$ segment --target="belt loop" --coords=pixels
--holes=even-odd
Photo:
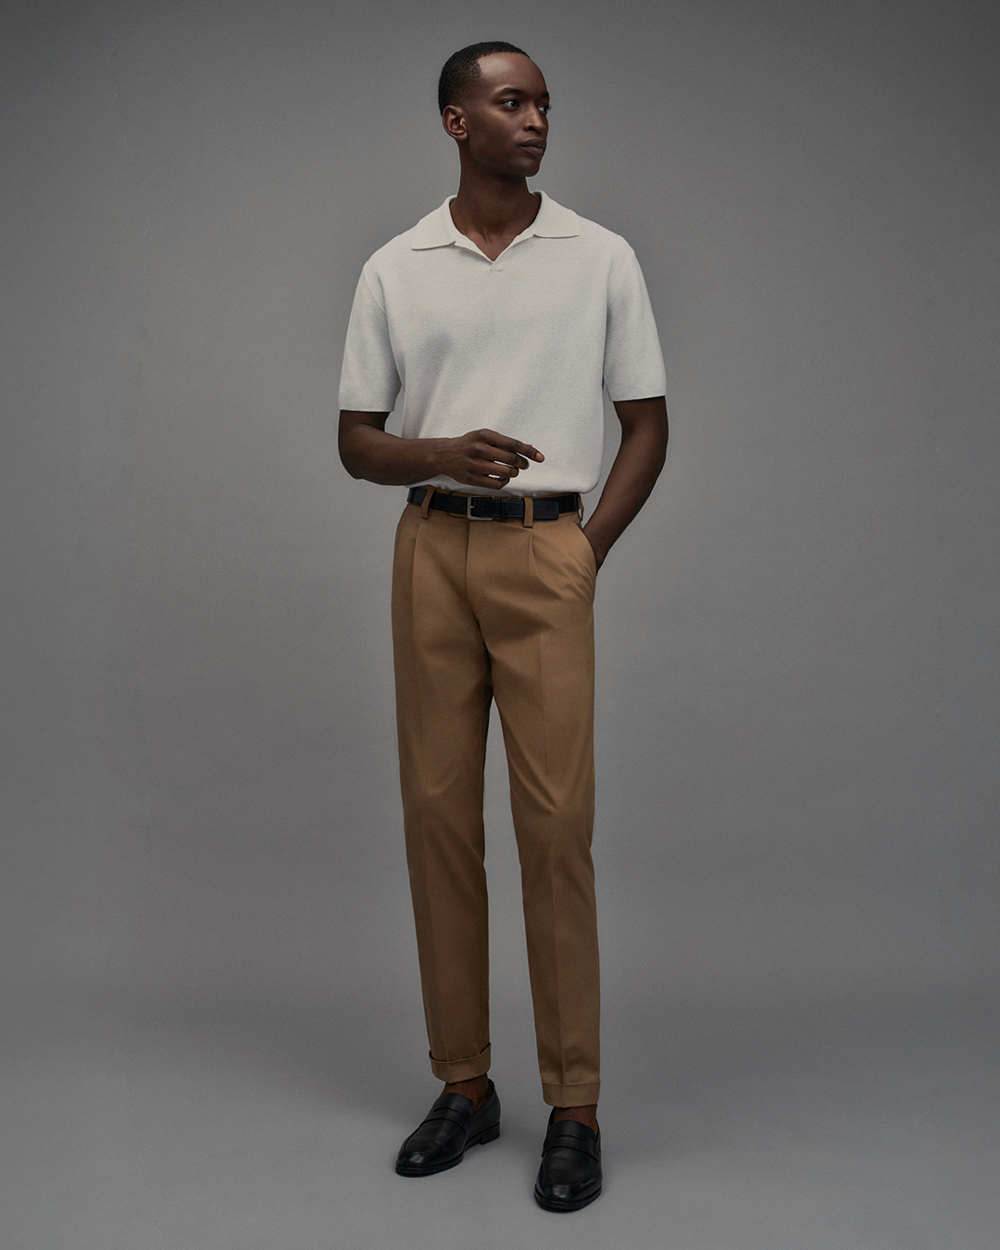
[[[525,495],[524,501],[523,526],[527,528],[533,527],[534,520],[533,515],[533,497],[529,495]]]
[[[429,507],[433,496],[435,492],[435,486],[425,487],[425,494],[421,506],[421,515],[422,519],[427,519]]]
[[[584,516],[584,506],[582,496],[583,495],[578,493],[577,495],[579,507],[578,509],[580,518],[581,525],[582,525]]]

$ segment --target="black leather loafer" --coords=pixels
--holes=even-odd
[[[539,1206],[549,1211],[572,1211],[580,1209],[596,1199],[602,1191],[602,1177],[600,1133],[577,1121],[565,1120],[553,1123],[554,1110],[550,1116],[542,1151],[542,1161],[534,1188],[534,1197]]]
[[[453,1093],[442,1094],[434,1103],[428,1116],[404,1142],[397,1155],[395,1171],[403,1176],[425,1176],[451,1168],[461,1162],[467,1147],[477,1144],[485,1144],[499,1137],[500,1103],[492,1080],[490,1097],[478,1111],[473,1111],[473,1101],[464,1095]]]

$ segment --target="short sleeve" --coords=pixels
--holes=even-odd
[[[604,382],[611,400],[637,399],[664,395],[666,390],[665,368],[655,320],[644,279],[634,251],[622,240],[623,246],[613,257],[609,278],[608,304],[604,361]]]
[[[391,412],[401,385],[394,357],[385,309],[372,286],[365,266],[358,280],[346,335],[339,389],[339,406],[341,410],[372,412]]]

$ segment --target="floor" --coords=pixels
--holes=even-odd
[[[32,991],[8,996],[0,1090],[4,1126],[0,1242],[6,1250],[452,1250],[626,1247],[635,1250],[996,1250],[1000,1225],[1000,1077],[996,1003],[981,988],[921,999],[621,1005],[605,1024],[606,1083],[601,1107],[606,1192],[592,1207],[569,1215],[543,1213],[530,1198],[546,1113],[538,1097],[522,1004],[496,1013],[507,1066],[493,1066],[504,1109],[500,1140],[472,1150],[460,1166],[433,1178],[401,1179],[390,1168],[397,1145],[422,1117],[438,1090],[389,1006],[358,1001],[317,1005],[218,990],[201,993]]]

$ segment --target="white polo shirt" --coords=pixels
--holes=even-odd
[[[441,486],[467,493],[544,494],[592,490],[599,480],[603,448],[603,386],[613,401],[665,395],[665,370],[653,312],[636,255],[624,238],[562,206],[540,191],[540,206],[534,221],[493,262],[454,225],[449,207],[454,196],[375,252],[365,264],[358,282],[347,331],[339,391],[340,409],[373,412],[392,412],[401,391],[402,437],[458,437],[475,428],[490,428],[536,446],[546,458],[532,463],[501,492],[479,490],[442,475],[414,482]]]

